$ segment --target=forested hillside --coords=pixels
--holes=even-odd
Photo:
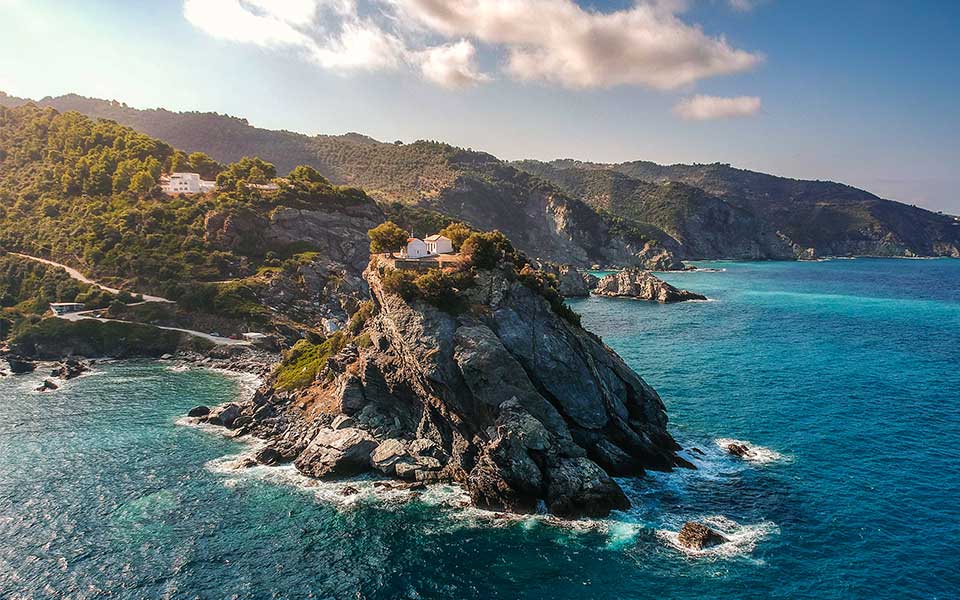
[[[280,173],[296,164],[309,164],[335,183],[358,186],[382,203],[399,202],[434,210],[483,230],[500,229],[527,254],[555,261],[582,264],[639,264],[662,252],[642,228],[621,219],[611,222],[580,201],[570,197],[552,185],[519,170],[489,154],[467,150],[439,142],[385,143],[357,134],[311,137],[287,131],[272,131],[251,127],[246,120],[212,113],[176,113],[162,109],[136,110],[119,103],[70,95],[41,100],[39,104],[62,110],[74,110],[90,116],[112,119],[189,152],[201,151],[221,161],[235,161],[246,155],[257,155],[276,165]],[[22,104],[25,100],[0,97],[0,103]]]
[[[377,205],[359,189],[335,187],[309,166],[295,167],[274,191],[262,191],[255,186],[277,175],[273,165],[257,158],[246,158],[224,166],[204,155],[183,153],[166,144],[111,121],[96,121],[76,113],[62,114],[53,109],[27,105],[11,109],[0,107],[0,248],[58,260],[115,287],[146,291],[177,300],[182,307],[236,318],[235,327],[270,316],[260,304],[272,286],[286,286],[285,302],[294,302],[300,293],[313,296],[310,306],[316,307],[328,282],[357,276],[368,258],[366,231],[384,219]],[[171,197],[161,193],[156,183],[162,172],[177,168],[179,163],[202,168],[217,176],[219,191],[202,195]],[[5,273],[6,307],[37,297],[41,309],[48,300],[78,295],[57,293],[47,284],[42,294],[11,293],[9,289],[37,279]],[[317,310],[299,311],[312,327],[321,316]]]
[[[40,100],[41,105],[112,119],[189,152],[201,151],[224,163],[259,155],[283,172],[297,164],[309,164],[335,183],[360,186],[381,203],[399,202],[431,209],[482,229],[502,229],[526,253],[562,262],[634,263],[645,244],[653,239],[686,258],[785,258],[833,255],[960,255],[960,226],[954,218],[876,197],[868,192],[834,182],[794,180],[735,168],[722,164],[665,166],[645,161],[609,164],[562,160],[545,163],[524,160],[512,166],[488,154],[461,149],[440,142],[386,143],[358,134],[308,136],[288,131],[271,131],[250,126],[246,120],[213,113],[177,113],[161,109],[138,110],[117,102],[70,95]],[[0,95],[0,104],[17,105],[27,100]]]

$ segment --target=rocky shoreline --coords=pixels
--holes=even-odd
[[[666,415],[660,397],[613,352],[550,304],[544,277],[505,261],[495,267],[477,271],[457,292],[457,310],[440,310],[428,300],[402,296],[391,282],[397,277],[374,257],[364,274],[371,291],[372,310],[366,321],[352,328],[351,337],[330,355],[309,386],[283,390],[276,373],[248,400],[192,411],[199,421],[232,429],[237,436],[252,435],[267,442],[255,457],[260,464],[292,463],[303,475],[334,480],[372,471],[411,484],[450,482],[463,486],[476,507],[527,514],[542,509],[563,517],[602,516],[631,504],[612,476],[641,475],[648,469],[661,470],[693,466],[675,454],[680,448],[666,430]],[[292,368],[283,362],[278,371]]]
[[[237,346],[227,348],[217,347],[206,353],[190,351],[180,351],[174,354],[166,354],[157,358],[150,357],[136,358],[90,357],[66,356],[58,360],[39,359],[13,354],[8,351],[0,352],[0,363],[7,362],[9,373],[0,368],[0,376],[13,376],[32,373],[42,367],[51,367],[50,377],[66,382],[94,369],[98,363],[107,360],[155,360],[256,376],[262,379],[266,378],[281,359],[281,355],[257,348]],[[47,378],[37,391],[55,390],[60,387]]]

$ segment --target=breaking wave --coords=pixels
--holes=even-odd
[[[747,447],[747,452],[741,458],[752,463],[759,464],[767,464],[787,461],[788,457],[774,450],[761,446],[753,444],[747,441],[730,438],[719,438],[714,441],[717,447],[726,452],[729,445],[741,445]]]
[[[770,521],[744,525],[723,516],[714,515],[692,519],[706,525],[723,535],[728,540],[718,545],[701,549],[692,549],[680,544],[678,538],[679,532],[671,529],[660,529],[656,531],[657,537],[687,556],[701,558],[705,557],[726,558],[748,555],[754,550],[759,541],[770,535],[779,533],[779,527],[774,523]]]

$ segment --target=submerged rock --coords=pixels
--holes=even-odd
[[[611,297],[627,297],[664,303],[692,300],[706,300],[705,296],[688,291],[679,289],[658,278],[648,271],[635,268],[629,268],[614,274],[608,275],[600,279],[593,291],[597,295]]]
[[[695,522],[687,521],[683,526],[678,535],[678,540],[679,544],[685,547],[698,550],[718,545],[728,541],[726,537],[703,524]]]

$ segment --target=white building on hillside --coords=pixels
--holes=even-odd
[[[183,193],[190,194],[203,193],[217,189],[215,181],[203,180],[198,173],[175,172],[167,177],[161,179],[161,188],[164,193],[174,195]]]
[[[55,315],[60,316],[71,313],[80,312],[85,309],[85,305],[81,303],[51,303],[50,307]]]
[[[430,254],[424,241],[418,238],[412,237],[408,238],[405,246],[401,249],[400,254],[402,258],[421,258],[429,255]]]
[[[434,234],[424,238],[424,240],[429,254],[445,254],[453,252],[452,241],[448,238],[439,234]]]

